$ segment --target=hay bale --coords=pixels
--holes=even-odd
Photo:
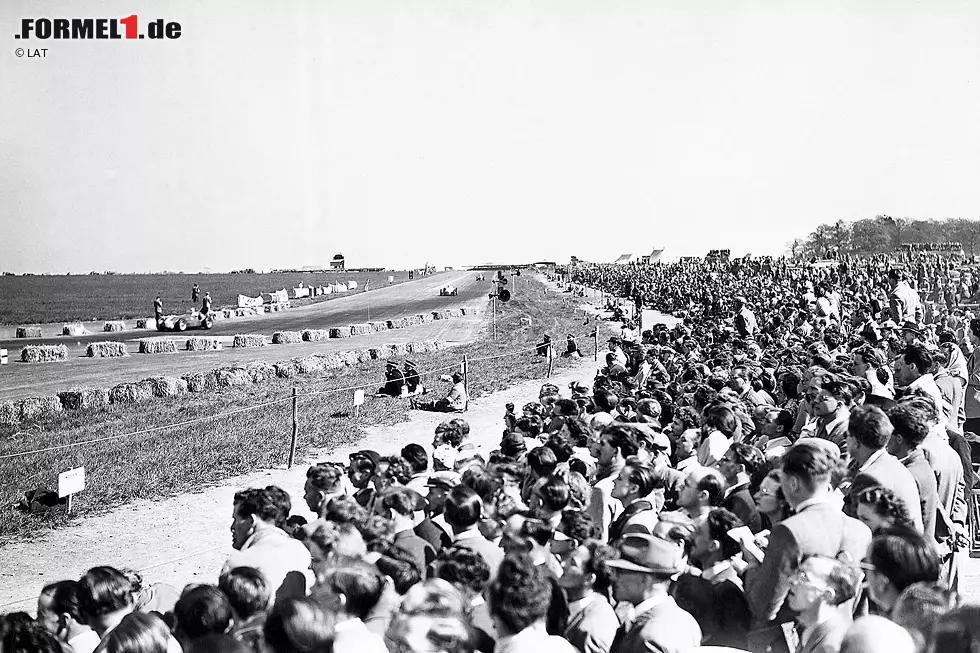
[[[135,329],[147,329],[148,327],[149,320],[145,318],[141,318],[136,320],[136,324]]]
[[[391,345],[392,356],[406,356],[409,352],[408,347],[406,343],[395,343]]]
[[[360,349],[355,351],[356,357],[359,364],[370,362],[373,358],[370,349]]]
[[[333,329],[328,330],[324,329],[307,329],[302,332],[301,337],[302,340],[308,342],[317,342],[326,340],[333,337],[344,337],[342,336],[333,336],[332,333]]]
[[[316,354],[317,357],[321,359],[325,370],[334,370],[342,368],[345,366],[344,361],[337,354]]]
[[[425,316],[422,314],[418,314],[402,318],[405,320],[406,326],[417,326],[423,324],[425,320]]]
[[[90,332],[81,324],[64,324],[62,331],[62,335],[67,336],[77,336],[88,335]]]
[[[22,362],[32,363],[62,361],[68,359],[68,351],[66,345],[27,345],[21,351],[21,358]]]
[[[371,325],[367,323],[351,324],[350,329],[353,336],[363,335],[371,333],[372,331]]]
[[[234,336],[233,343],[233,347],[237,348],[258,347],[263,347],[267,344],[265,336],[260,334],[238,334]]]
[[[15,338],[38,338],[42,337],[41,327],[30,326],[28,327],[17,327],[15,333]]]
[[[19,410],[19,417],[21,422],[30,421],[34,421],[38,419],[63,412],[63,408],[60,399],[56,396],[46,396],[44,397],[29,397],[17,402]]]
[[[386,324],[388,329],[399,329],[404,328],[408,326],[407,319],[405,318],[396,318],[398,319],[388,320]]]
[[[187,382],[187,388],[189,392],[204,392],[217,389],[217,381],[214,369],[213,370],[208,372],[189,373],[182,376],[182,379]]]
[[[433,313],[426,313],[418,315],[421,319],[419,324],[434,321],[435,317]]]
[[[272,344],[291,344],[301,342],[304,340],[303,333],[296,331],[278,331],[273,333],[272,340]]]
[[[194,336],[187,339],[185,343],[186,350],[191,351],[217,351],[222,350],[222,343],[218,338],[210,337]]]
[[[461,309],[457,308],[452,308],[454,309],[449,309],[450,317],[454,318],[458,318],[462,316],[462,314]]]
[[[386,360],[392,356],[392,350],[390,345],[379,345],[381,346],[369,349],[372,359],[377,360]]]
[[[433,350],[423,341],[418,342],[412,342],[406,343],[406,347],[409,354],[416,354],[414,355],[429,353]]]
[[[321,357],[315,356],[309,356],[295,360],[298,371],[303,374],[321,374],[327,370],[324,362]]]
[[[251,383],[251,377],[249,373],[245,368],[235,367],[223,368],[214,370],[217,386],[221,388],[246,385]]]
[[[103,332],[119,332],[126,331],[125,322],[120,320],[118,321],[108,321],[104,323],[103,328]]]
[[[352,351],[341,351],[343,352],[338,352],[334,355],[347,367],[354,367],[358,365],[358,361],[357,354]]]
[[[139,353],[145,354],[177,353],[177,341],[167,338],[149,338],[139,340]]]
[[[367,323],[371,329],[372,332],[380,332],[387,331],[389,327],[387,321],[385,322],[369,322]]]
[[[173,397],[187,392],[188,385],[185,379],[163,376],[161,377],[155,377],[141,381],[140,383],[145,384],[151,389],[152,394],[156,397]]]
[[[109,391],[102,388],[94,389],[73,389],[58,393],[58,396],[65,410],[76,410],[83,409],[102,408],[108,406],[110,402]]]
[[[124,383],[114,386],[109,392],[110,401],[114,404],[124,404],[141,403],[152,399],[153,395],[153,387],[141,382],[139,383]]]
[[[334,327],[329,329],[329,338],[346,338],[351,337],[351,326],[345,327]]]
[[[249,375],[250,379],[253,384],[257,384],[262,383],[278,375],[274,365],[265,361],[255,361],[246,365],[245,369]]]
[[[296,362],[291,360],[289,361],[281,361],[274,364],[275,373],[278,378],[291,378],[295,376],[299,373],[299,368]]]
[[[88,344],[86,351],[86,356],[92,358],[115,357],[122,357],[129,356],[127,345],[122,342],[97,342]]]
[[[16,425],[19,421],[19,412],[18,407],[14,401],[5,401],[0,403],[0,425]]]

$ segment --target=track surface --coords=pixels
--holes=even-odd
[[[148,330],[96,334],[82,337],[63,337],[45,340],[69,346],[69,361],[33,364],[19,363],[19,348],[25,344],[24,340],[2,342],[0,346],[10,349],[11,364],[0,368],[0,400],[14,400],[30,396],[49,395],[74,387],[110,387],[117,383],[134,381],[151,376],[172,376],[257,360],[276,361],[318,352],[367,348],[378,344],[428,339],[471,341],[482,324],[482,316],[433,321],[420,326],[345,339],[248,349],[227,349],[217,352],[185,352],[151,355],[138,353],[138,340],[147,337],[172,336],[180,343],[192,334],[219,337],[229,345],[233,334],[265,334],[269,342],[274,331],[334,327],[374,320],[379,321],[454,307],[484,307],[490,288],[489,281],[476,281],[476,272],[447,272],[413,281],[281,312],[218,321],[211,331],[188,331],[182,334],[166,334]],[[107,340],[126,341],[132,355],[126,358],[92,359],[83,356],[88,343]],[[439,297],[439,288],[451,284],[458,288],[458,296]]]

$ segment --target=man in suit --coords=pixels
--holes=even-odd
[[[855,561],[863,559],[871,539],[871,530],[859,521],[843,514],[839,501],[831,489],[831,475],[838,467],[839,462],[825,446],[803,439],[788,449],[781,461],[782,490],[789,504],[796,513],[773,527],[763,561],[759,565],[751,555],[746,556],[749,567],[744,578],[746,597],[752,612],[754,632],[750,633],[749,649],[765,651],[774,642],[782,638],[781,625],[793,621],[798,612],[785,602],[793,580],[804,558],[811,555],[821,555],[832,558],[847,557]]]
[[[738,394],[738,399],[744,403],[750,410],[760,405],[765,404],[772,405],[771,400],[766,396],[762,395],[754,390],[752,386],[752,375],[749,369],[744,366],[737,366],[732,371],[729,386]]]
[[[886,447],[893,433],[893,426],[883,411],[876,406],[859,406],[851,412],[846,443],[853,466],[858,467],[852,478],[850,489],[850,499],[844,511],[851,516],[856,515],[856,506],[852,500],[863,490],[873,486],[880,486],[893,491],[905,503],[916,530],[921,533],[923,529],[922,513],[919,509],[920,498],[914,477],[896,457],[887,452]]]
[[[716,465],[728,484],[721,506],[735,514],[754,534],[762,531],[762,519],[749,488],[751,478],[765,463],[765,457],[759,449],[744,443],[733,443]]]
[[[796,653],[838,653],[842,642],[852,623],[851,615],[841,611],[839,606],[854,597],[861,577],[856,566],[836,559],[819,556],[810,556],[801,563],[799,570],[792,582],[787,600],[790,606],[799,612],[797,623],[801,627],[800,642]]]
[[[887,446],[888,452],[900,461],[908,470],[915,481],[919,495],[919,508],[922,518],[924,536],[930,540],[935,540],[938,505],[938,495],[936,475],[926,459],[921,446],[928,434],[930,426],[922,413],[911,408],[906,404],[899,404],[887,411],[887,416],[894,429]]]
[[[634,607],[634,618],[620,626],[609,653],[646,653],[653,650],[662,653],[679,653],[700,645],[702,633],[695,618],[679,607],[668,591],[672,577],[681,572],[684,567],[680,549],[675,544],[652,535],[637,533],[622,538],[619,547],[621,558],[606,563],[613,571],[614,595],[617,600],[631,603]]]
[[[498,546],[484,537],[481,533],[478,526],[480,520],[483,515],[483,505],[479,495],[471,488],[461,485],[454,488],[447,499],[444,511],[445,521],[453,529],[454,544],[467,548],[479,554],[487,564],[490,570],[491,578],[496,578],[497,572],[504,557],[504,551]]]
[[[835,379],[824,382],[813,401],[813,411],[817,419],[817,428],[813,437],[825,439],[834,443],[842,452],[845,448],[848,421],[853,394],[849,386],[845,383]]]

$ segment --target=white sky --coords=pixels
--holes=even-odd
[[[662,245],[670,258],[728,246],[734,253],[775,254],[822,222],[887,214],[920,218],[980,216],[980,2],[651,0],[447,1],[224,0],[3,0],[0,9],[0,160],[0,270],[45,272],[192,270],[324,265],[340,250],[352,266],[454,265],[578,257],[600,261]],[[180,21],[184,34],[178,41],[25,41],[12,38],[24,17],[126,17]],[[15,58],[15,47],[48,47],[47,58]]]

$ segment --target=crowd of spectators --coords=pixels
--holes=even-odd
[[[305,508],[295,511],[287,490],[274,486],[243,489],[234,496],[230,529],[234,552],[211,580],[177,589],[107,565],[43,588],[35,617],[17,612],[0,617],[0,653],[47,651],[130,653],[206,652],[303,653],[679,653],[707,646],[761,652],[846,653],[965,653],[980,650],[980,609],[959,599],[960,564],[970,545],[969,510],[975,478],[969,451],[980,413],[980,320],[955,303],[931,309],[905,271],[843,259],[824,267],[793,266],[781,259],[650,266],[585,266],[567,272],[569,290],[586,285],[680,317],[673,327],[660,324],[629,339],[611,337],[596,376],[560,388],[548,383],[520,409],[504,407],[500,436],[473,433],[463,416],[440,423],[430,442],[408,444],[396,452],[359,451],[345,460],[312,465],[302,488]],[[950,269],[924,262],[923,279],[947,279]]]

